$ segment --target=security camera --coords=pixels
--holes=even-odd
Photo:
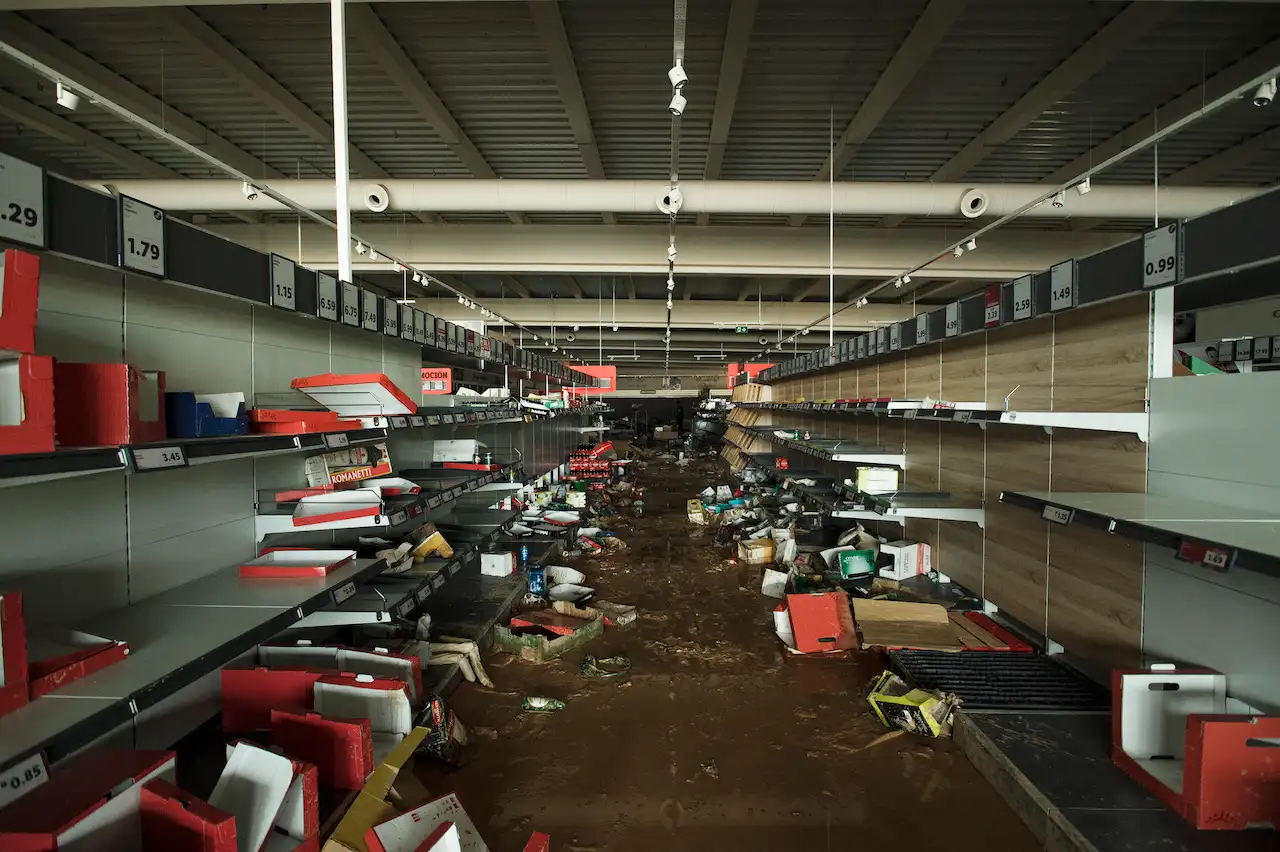
[[[80,102],[80,97],[68,88],[59,80],[56,84],[56,101],[59,106],[72,111],[76,110]]]
[[[253,185],[246,181],[247,182],[242,182],[242,192],[248,201],[252,201],[256,200],[258,196],[258,193],[256,189]]]
[[[689,79],[681,64],[677,64],[669,70],[668,77],[671,83],[672,87],[678,91],[684,87]]]
[[[1276,78],[1272,78],[1259,85],[1254,94],[1253,103],[1256,107],[1265,107],[1270,105],[1274,99],[1277,93],[1277,82]]]
[[[1062,209],[1065,205],[1065,192],[1060,190],[1052,197],[1052,206],[1056,209]]]
[[[669,105],[669,110],[673,116],[681,116],[687,105],[687,99],[678,92],[673,95]]]

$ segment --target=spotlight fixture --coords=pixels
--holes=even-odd
[[[1091,177],[1087,177],[1079,183],[1076,187],[1077,192],[1082,196],[1088,194],[1091,190]]]
[[[244,181],[241,188],[243,194],[247,200],[252,201],[256,200],[258,196],[257,189],[250,182]]]
[[[961,257],[964,252],[964,246],[955,246],[953,249],[953,256],[957,258]]]
[[[668,292],[674,291],[675,283],[673,277],[669,276],[666,283],[667,288]]]
[[[577,332],[578,331],[580,330],[580,325],[576,324],[573,327],[573,331]]]
[[[688,83],[688,76],[681,64],[677,64],[668,71],[668,77],[673,89],[680,90]]]
[[[1052,206],[1056,209],[1060,209],[1064,207],[1066,202],[1065,195],[1065,191],[1060,190],[1052,197]]]
[[[967,251],[975,251],[977,247],[976,238],[971,238],[967,243],[965,247]]]
[[[459,294],[457,298],[458,303],[461,304],[465,305],[466,300],[463,296]]]
[[[669,104],[669,111],[673,116],[681,116],[687,105],[687,99],[677,92],[673,96]]]
[[[1259,85],[1253,97],[1253,104],[1257,107],[1265,107],[1271,104],[1277,93],[1277,82],[1276,78],[1272,78]],[[58,102],[61,103],[61,97]],[[74,109],[74,106],[68,108]]]
[[[669,262],[674,262],[677,255],[677,251],[676,246],[673,239],[669,245],[668,252],[668,256]]]
[[[619,326],[617,325],[613,325],[612,327],[612,331],[616,333],[619,329]]]
[[[375,261],[381,258],[378,253],[375,248],[370,247],[369,252],[369,259]]]
[[[424,281],[421,273],[417,271],[413,272],[412,280],[416,283],[420,284]]]
[[[355,250],[358,255],[363,255],[367,253],[367,249],[361,241],[357,241],[355,245]]]
[[[672,300],[669,294],[666,302],[666,306],[668,311],[672,310],[673,306]]]
[[[800,331],[802,335],[808,335],[810,331],[810,329],[806,327]]]
[[[404,271],[404,267],[397,261],[393,263],[393,267],[395,272],[400,272]]]
[[[910,284],[912,280],[910,274],[905,274],[902,279],[904,284]],[[863,300],[865,304],[865,297]]]
[[[895,281],[895,288],[899,289],[903,287],[903,281],[901,277]]]
[[[75,93],[68,88],[59,80],[56,84],[56,101],[57,105],[66,109],[73,111],[77,109],[80,102],[80,96]]]

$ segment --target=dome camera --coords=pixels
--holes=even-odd
[[[1272,78],[1259,85],[1254,94],[1253,99],[1253,104],[1257,107],[1265,107],[1271,104],[1277,93],[1277,82],[1276,78]]]

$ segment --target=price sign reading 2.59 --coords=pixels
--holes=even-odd
[[[120,265],[124,268],[161,277],[165,277],[166,267],[164,215],[160,209],[122,194],[119,198],[120,204]]]
[[[0,153],[0,238],[37,247],[46,246],[44,174],[41,168]]]

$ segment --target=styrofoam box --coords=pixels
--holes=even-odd
[[[504,577],[513,574],[516,569],[516,557],[514,552],[500,552],[496,553],[481,553],[481,573],[487,576]]]
[[[472,462],[477,455],[483,455],[486,448],[482,442],[472,439],[457,439],[453,440],[438,440],[433,442],[433,462]]]

